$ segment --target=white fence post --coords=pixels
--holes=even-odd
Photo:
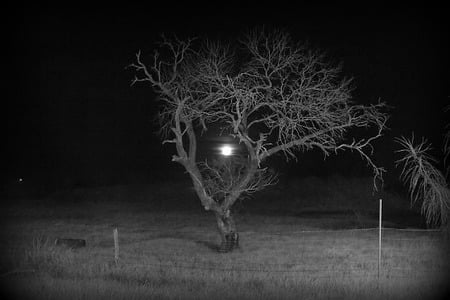
[[[379,202],[379,240],[378,259],[378,281],[380,277],[381,261],[381,252],[382,234],[382,199],[380,199]]]
[[[119,258],[119,246],[118,233],[118,229],[116,228],[115,227],[113,231],[114,241],[114,254],[115,262],[117,265]]]

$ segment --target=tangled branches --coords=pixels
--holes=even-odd
[[[198,163],[198,165],[203,177],[205,188],[208,194],[220,204],[233,193],[238,192],[241,198],[258,191],[270,185],[276,184],[277,180],[276,174],[267,168],[261,168],[256,170],[250,181],[247,182],[246,185],[241,185],[243,178],[249,170],[249,164],[246,158],[242,156],[233,156],[231,157],[215,159],[209,163],[207,161]]]

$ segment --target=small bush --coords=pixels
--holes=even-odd
[[[421,210],[426,219],[427,225],[444,227],[448,221],[448,216],[450,209],[450,191],[447,185],[444,175],[433,165],[437,163],[437,160],[428,154],[431,147],[424,138],[419,144],[414,144],[414,136],[409,140],[403,137],[396,139],[402,148],[398,152],[402,154],[403,158],[397,160],[397,164],[403,164],[401,178],[408,188],[411,198],[411,202],[414,203],[418,201],[422,201]]]

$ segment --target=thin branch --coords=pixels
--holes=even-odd
[[[155,51],[147,64],[140,51],[136,55],[136,61],[129,66],[137,72],[132,84],[149,83],[158,94],[158,100],[161,106],[159,118],[163,143],[175,144],[177,153],[172,160],[182,164],[190,175],[203,204],[208,208],[220,202],[225,206],[231,206],[241,194],[250,194],[272,183],[274,178],[266,176],[261,166],[267,157],[283,152],[287,159],[296,157],[296,153],[315,148],[320,149],[326,155],[344,150],[357,151],[374,172],[374,180],[382,177],[384,169],[376,166],[372,159],[374,141],[382,136],[387,121],[386,106],[382,103],[367,106],[357,105],[351,101],[352,79],[341,76],[342,66],[328,63],[323,53],[312,49],[305,44],[294,43],[290,35],[283,31],[253,30],[239,40],[242,47],[234,49],[229,45],[206,40],[197,47],[193,39],[181,40],[175,37],[170,39],[163,36],[159,50]],[[231,166],[196,162],[197,140],[196,130],[208,130],[210,124],[223,124],[223,131],[239,139],[246,147],[248,158]],[[367,129],[368,133],[362,138],[347,142],[350,131],[356,128]],[[189,140],[189,151],[184,150],[183,141]]]

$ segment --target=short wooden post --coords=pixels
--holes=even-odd
[[[113,231],[114,241],[114,254],[115,262],[117,265],[119,258],[119,246],[118,233],[118,229],[116,228],[115,227]]]
[[[382,199],[380,199],[379,202],[379,240],[378,259],[378,281],[380,277],[381,263],[381,253],[382,233]]]

